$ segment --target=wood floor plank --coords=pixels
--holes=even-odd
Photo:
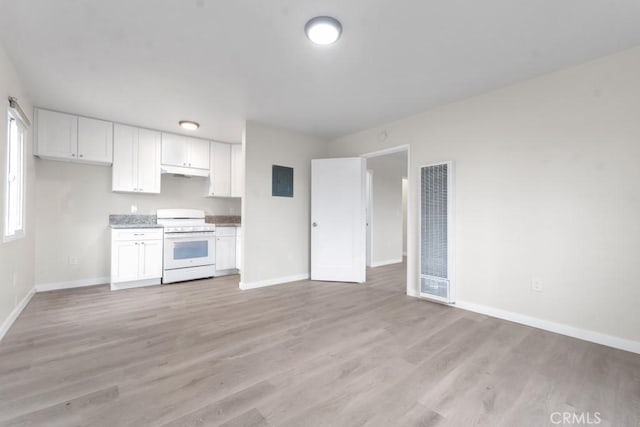
[[[250,426],[385,426],[548,425],[553,411],[599,412],[604,426],[640,426],[640,356],[446,306],[405,296],[406,265],[396,264],[369,270],[367,284],[354,284],[305,281],[248,291],[238,290],[238,276],[113,292],[105,285],[36,294],[0,344],[0,426],[147,426],[245,425]]]

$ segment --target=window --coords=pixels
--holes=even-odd
[[[4,227],[4,240],[7,241],[23,237],[25,233],[24,228],[24,129],[22,123],[10,112],[8,113],[7,132],[6,173]]]

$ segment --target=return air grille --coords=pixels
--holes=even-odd
[[[449,225],[450,169],[449,164],[441,164],[421,168],[421,235],[420,239],[421,251],[421,266],[420,289],[421,293],[430,296],[435,296],[442,299],[449,300],[450,296],[449,269]]]

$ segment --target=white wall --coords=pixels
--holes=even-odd
[[[405,144],[410,144],[408,269],[411,279],[407,292],[416,294],[418,236],[417,201],[420,165],[453,159],[456,170],[456,251],[458,300],[469,302],[635,341],[640,341],[640,285],[640,89],[640,47],[604,58],[335,140],[329,144],[330,155],[354,155]],[[543,293],[531,291],[531,278],[543,280]],[[382,129],[388,132],[388,139],[377,138]]]
[[[34,194],[34,163],[32,155],[31,136],[31,129],[25,134],[26,163],[25,176],[26,208],[25,226],[26,234],[25,238],[9,242],[3,243],[0,235],[0,338],[3,331],[2,326],[23,299],[27,296],[33,287],[34,263]],[[3,107],[0,111],[0,192],[0,228],[4,234],[5,193],[6,175],[7,120],[8,96],[17,97],[24,111],[29,113],[32,109],[18,76],[4,50],[0,46],[0,102]]]
[[[203,197],[206,191],[206,178],[183,178],[163,174],[161,195],[144,195],[129,193],[115,193],[111,191],[111,167],[88,165],[37,159],[36,164],[37,186],[36,250],[35,283],[40,285],[62,282],[70,282],[108,277],[110,273],[110,230],[108,226],[110,214],[130,214],[132,204],[137,206],[139,214],[154,214],[158,208],[184,208],[203,209],[209,214],[240,214],[240,201],[236,199],[208,198]],[[69,256],[78,257],[78,265],[69,265]]]
[[[372,187],[372,197],[373,201],[372,218],[372,249],[371,266],[383,265],[402,261],[402,245],[403,241],[402,228],[402,179],[406,174],[406,161],[396,155],[385,155],[367,159],[367,168],[373,172]]]
[[[246,125],[244,142],[245,160],[245,191],[242,208],[243,224],[243,261],[241,282],[243,287],[257,286],[266,282],[285,281],[289,278],[309,276],[310,251],[310,159],[326,157],[326,142],[319,139],[249,121]],[[294,168],[294,198],[272,197],[272,168],[273,164]]]

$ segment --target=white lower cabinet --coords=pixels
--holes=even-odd
[[[152,279],[162,277],[163,271],[163,240],[149,240],[140,242],[141,247],[139,277],[141,279]]]
[[[163,271],[162,265],[163,257],[163,230],[159,228],[141,228],[139,229],[112,229],[111,238],[111,289],[113,290],[160,284]]]
[[[216,228],[216,275],[218,276],[237,273],[236,270],[236,227],[232,226],[231,227],[225,226]]]
[[[236,269],[240,270],[241,268],[241,227],[239,226],[237,227],[236,228]]]

